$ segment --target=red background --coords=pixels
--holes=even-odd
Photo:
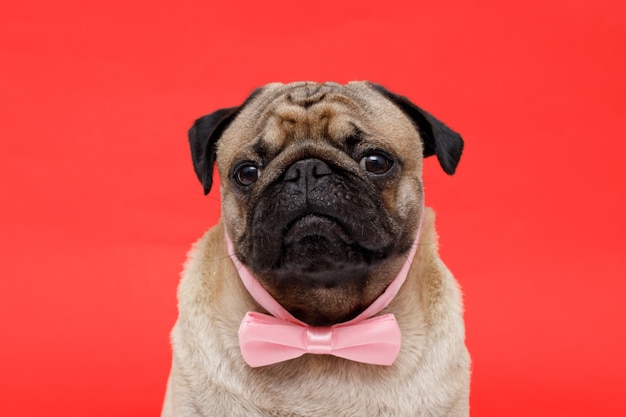
[[[271,81],[371,79],[407,96],[463,134],[467,147],[456,175],[448,178],[433,159],[425,163],[426,202],[437,210],[442,256],[465,290],[467,341],[473,357],[472,416],[626,416],[625,320],[626,316],[626,121],[626,7],[624,1],[404,1],[228,2],[186,1],[168,2],[4,0],[0,8],[0,170],[2,203],[0,207],[0,406],[3,415],[88,416],[151,416],[159,413],[170,364],[169,331],[177,316],[175,292],[186,250],[219,215],[217,189],[205,198],[193,172],[185,132],[195,118],[216,109],[239,104],[254,87]]]

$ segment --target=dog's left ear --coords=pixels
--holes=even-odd
[[[213,168],[216,160],[217,142],[226,128],[227,128],[237,115],[240,107],[233,107],[229,108],[221,109],[197,119],[190,129],[188,133],[189,142],[191,150],[193,164],[195,172],[203,186],[205,195],[209,193],[212,185]]]
[[[450,175],[454,174],[462,153],[464,143],[462,137],[427,112],[414,105],[409,99],[391,92],[382,86],[374,83],[370,83],[371,87],[380,93],[400,108],[413,122],[418,130],[423,141],[423,157],[427,157],[432,155],[436,155],[440,164],[445,172]]]

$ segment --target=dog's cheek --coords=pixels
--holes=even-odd
[[[422,181],[418,178],[405,176],[395,191],[395,207],[391,210],[401,223],[405,225],[404,229],[410,236],[416,232],[423,209],[424,199],[423,186]]]
[[[229,188],[226,186],[222,186],[221,192],[222,205],[221,203],[222,218],[227,232],[234,241],[239,241],[244,234],[246,229],[246,211],[241,202],[236,198],[234,193],[226,188]]]

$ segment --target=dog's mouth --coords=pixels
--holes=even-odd
[[[354,239],[351,238],[339,221],[330,217],[318,214],[309,214],[292,221],[285,227],[286,232],[283,236],[283,245],[306,244],[309,242],[312,244],[322,244],[337,241],[350,245],[354,243]]]
[[[274,266],[270,274],[279,280],[300,281],[308,287],[332,287],[338,285],[342,286],[362,279],[369,269],[374,257],[371,253],[359,246],[339,220],[321,214],[307,214],[292,221],[285,227],[285,231],[282,236],[282,245],[278,262]]]

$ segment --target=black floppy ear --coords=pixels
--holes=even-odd
[[[256,88],[241,106],[221,109],[200,118],[195,121],[188,134],[194,169],[198,177],[204,188],[204,195],[208,194],[212,185],[213,168],[216,160],[217,142],[227,128],[246,105],[262,92],[263,88]]]
[[[389,91],[381,85],[370,83],[373,88],[395,104],[412,120],[418,130],[423,141],[423,157],[427,157],[432,155],[436,155],[440,164],[445,172],[450,175],[454,174],[462,153],[464,143],[462,137],[427,112],[414,105],[410,100],[403,96],[398,95]]]
[[[205,195],[209,193],[212,184],[213,168],[216,158],[217,142],[224,131],[234,119],[238,113],[240,107],[233,107],[218,110],[210,114],[197,119],[188,132],[189,143],[191,148],[191,153],[195,172],[203,186]]]

